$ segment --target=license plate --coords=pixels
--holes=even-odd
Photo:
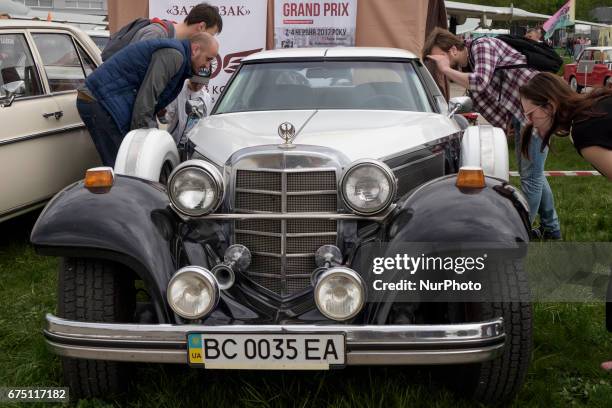
[[[320,334],[314,335],[300,334],[220,334],[192,333],[188,335],[188,359],[191,364],[201,366],[207,369],[243,369],[298,370],[327,370],[332,365],[345,365],[345,338],[343,334]]]

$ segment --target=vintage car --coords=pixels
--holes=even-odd
[[[99,163],[99,157],[88,133],[78,114],[76,107],[76,89],[82,85],[87,75],[101,63],[99,50],[84,32],[72,26],[47,22],[0,20],[0,121],[2,128],[0,139],[0,161],[2,168],[0,172],[0,222],[43,205],[62,188],[82,178],[84,170]]]
[[[529,363],[531,340],[531,308],[522,296],[528,291],[523,270],[518,263],[500,265],[497,301],[448,302],[396,301],[391,297],[371,300],[367,248],[373,244],[416,242],[488,242],[511,247],[529,241],[525,199],[508,184],[508,151],[504,131],[490,126],[468,126],[455,113],[471,111],[471,101],[465,97],[452,100],[450,108],[419,59],[408,51],[382,48],[334,48],[264,51],[244,58],[209,116],[192,125],[177,148],[170,134],[158,129],[136,129],[125,137],[114,168],[90,168],[84,180],[65,188],[45,207],[30,236],[38,253],[62,257],[57,315],[47,314],[44,335],[51,350],[61,356],[65,379],[74,395],[93,396],[121,390],[130,362],[179,363],[207,369],[324,369],[356,365],[446,365],[460,391],[481,401],[498,402],[511,399],[520,388]],[[199,102],[187,102],[191,120],[199,116]]]
[[[566,64],[564,68],[564,79],[570,86],[574,90],[579,93],[586,87],[598,87],[612,85],[612,47],[588,47],[582,51],[575,62],[570,64]]]

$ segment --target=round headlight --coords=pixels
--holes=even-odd
[[[334,320],[341,321],[349,319],[357,315],[362,308],[365,302],[365,286],[360,275],[348,268],[340,267],[334,267],[321,274],[316,284],[314,293],[315,297],[315,302],[320,312],[327,317]]]
[[[168,184],[168,190],[170,199],[175,208],[180,212],[188,216],[202,216],[210,213],[216,210],[222,201],[224,192],[222,175],[215,166],[207,162],[200,160],[189,160],[178,166],[171,174]]]
[[[341,186],[342,197],[346,205],[357,214],[366,215],[372,215],[380,212],[386,209],[392,202],[395,196],[397,188],[397,181],[391,169],[385,164],[381,162],[373,160],[363,160],[355,163],[349,168],[345,172],[342,177]]]
[[[188,266],[177,271],[168,284],[167,293],[167,299],[170,306],[175,313],[184,318],[189,319],[197,319],[208,315],[216,306],[220,296],[219,287],[216,280],[210,271],[204,268],[196,266]]]

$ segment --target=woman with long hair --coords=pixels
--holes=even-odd
[[[603,175],[612,181],[612,88],[598,88],[587,94],[577,94],[559,77],[550,73],[539,73],[520,88],[521,103],[526,117],[529,123],[523,131],[521,139],[521,151],[524,156],[528,156],[529,143],[533,135],[534,127],[542,140],[541,146],[542,150],[549,146],[552,135],[569,136],[577,151]]]

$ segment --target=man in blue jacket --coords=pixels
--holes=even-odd
[[[98,68],[88,77],[83,88],[79,89],[77,99],[77,109],[91,136],[104,165],[113,167],[122,140],[128,132],[135,129],[157,127],[156,113],[171,103],[181,91],[185,80],[204,68],[208,68],[218,52],[218,44],[215,38],[209,34],[203,32],[192,36],[189,40],[157,39],[138,42],[127,46]]]

